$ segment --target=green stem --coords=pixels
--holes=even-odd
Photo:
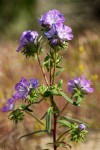
[[[54,84],[55,77],[56,65],[56,49],[54,52],[54,66],[53,75],[52,84]]]
[[[58,141],[66,134],[72,129],[70,129],[68,130],[62,134],[60,136],[57,140]]]
[[[59,117],[61,115],[66,108],[68,106],[69,102],[67,102],[58,115]],[[72,95],[71,98],[72,100]]]
[[[53,133],[53,140],[54,146],[54,150],[57,150],[56,140],[56,136],[57,124],[57,114],[54,113],[53,116],[54,120]],[[53,110],[55,113],[56,109],[54,104],[54,100],[52,95],[50,98],[51,104],[53,106]]]
[[[50,59],[50,87],[52,84],[52,74],[51,61],[51,57]],[[51,52],[51,49],[50,50]]]
[[[41,69],[44,79],[48,87],[49,85],[45,72],[45,71],[42,65],[41,66],[41,62],[37,51],[37,56],[39,65]]]
[[[44,126],[44,124],[37,118],[32,114],[29,112],[25,110],[23,111],[25,112],[31,116],[35,119],[41,124]]]
[[[67,106],[68,106],[69,102],[67,102],[63,108],[58,115],[59,117],[61,115]]]
[[[55,113],[53,113],[54,124],[53,125],[53,131],[52,129],[53,133],[53,141],[54,145],[52,146],[54,146],[54,150],[57,150],[56,140],[56,136],[57,132],[56,134],[57,130],[57,114]],[[51,59],[50,62],[50,85],[51,87],[54,83],[55,77],[56,63],[56,51],[54,51],[54,62],[53,75],[51,75],[52,68],[51,65]],[[53,108],[53,111],[56,112],[56,108],[54,102],[55,104],[54,97],[52,94],[50,97],[50,101]]]

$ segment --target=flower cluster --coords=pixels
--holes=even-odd
[[[33,89],[37,88],[38,84],[38,79],[37,78],[35,79],[30,79],[30,83],[27,79],[23,78],[20,78],[22,79],[19,81],[20,82],[16,84],[15,87],[15,91],[16,91],[12,97],[12,98],[8,100],[7,104],[2,108],[2,111],[6,112],[11,110],[15,107],[14,106],[16,99],[26,99],[28,95],[29,94],[31,89],[35,90]]]
[[[77,127],[81,130],[85,130],[86,127],[85,124],[82,123]]]
[[[51,10],[44,14],[43,14],[39,20],[39,23],[44,27],[52,27],[53,24],[62,23],[66,20],[65,19],[63,15],[64,14],[61,14],[58,10],[54,9],[55,10]]]
[[[87,95],[89,93],[93,93],[94,89],[91,87],[91,83],[90,80],[86,80],[84,76],[80,77],[82,78],[77,78],[77,77],[73,79],[68,82],[68,90],[72,93],[72,97],[76,100],[74,104],[76,105],[80,105],[80,104],[82,101],[85,95]]]
[[[51,10],[43,15],[41,17],[39,20],[39,22],[44,29],[43,32],[44,30],[44,35],[46,36],[49,41],[49,42],[52,46],[61,45],[65,44],[67,41],[72,40],[73,36],[72,33],[72,29],[70,27],[63,24],[65,22],[65,18],[64,18],[63,14],[62,14],[57,10],[53,9],[55,10]]]
[[[87,132],[86,128],[86,125],[82,123],[78,125],[76,124],[74,124],[72,129],[71,132],[71,141],[78,142],[84,141],[86,137]]]
[[[92,88],[91,89],[91,84],[90,80],[86,80],[84,76],[80,77],[82,78],[75,78],[69,81],[68,84],[68,90],[73,93],[77,90],[79,90],[83,92],[84,93],[91,93],[95,90]]]
[[[30,55],[35,56],[33,55],[37,52],[38,46],[38,39],[39,33],[38,35],[37,31],[33,31],[29,30],[28,31],[24,31],[21,36],[20,39],[19,45],[17,51],[17,52],[21,52],[20,51],[26,55],[27,56],[32,56]]]

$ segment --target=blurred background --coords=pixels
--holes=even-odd
[[[30,78],[35,77],[39,78],[39,82],[44,82],[39,68],[36,60],[27,59],[21,54],[16,52],[18,45],[20,36],[24,30],[36,30],[40,33],[40,26],[38,23],[38,18],[45,12],[52,9],[57,9],[63,13],[66,19],[66,25],[70,26],[73,30],[74,39],[71,41],[67,50],[63,52],[63,63],[65,70],[60,76],[64,81],[63,89],[70,95],[67,90],[67,86],[68,80],[76,76],[80,76],[84,74],[87,79],[91,79],[92,85],[95,88],[94,93],[89,95],[83,103],[81,108],[75,108],[70,106],[64,113],[65,115],[69,115],[85,121],[90,125],[90,129],[85,145],[85,147],[87,143],[87,150],[99,150],[100,146],[100,120],[99,122],[100,114],[100,0],[9,0],[0,0],[0,63],[0,109],[6,103],[7,99],[11,97],[14,91],[14,85],[19,81],[21,77]],[[30,117],[26,116],[24,121],[16,125],[8,119],[8,114],[0,112],[0,150],[42,150],[46,142],[42,137],[42,135],[34,137],[33,136],[22,139],[19,143],[18,139],[20,136],[28,132],[42,128],[37,122]],[[44,113],[47,105],[42,104],[37,108],[39,109],[35,108],[35,113],[38,113],[38,117],[42,118],[41,117],[41,113]],[[65,101],[58,98],[58,105],[62,108],[65,103]],[[77,147],[77,145],[74,145],[74,149],[84,149],[84,144],[82,144]],[[51,139],[46,137],[47,141]]]

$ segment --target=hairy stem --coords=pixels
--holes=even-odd
[[[56,141],[56,133],[57,129],[56,131],[57,123],[57,116],[58,115],[54,114],[54,124],[53,137],[54,146],[54,150],[58,149],[57,148]]]
[[[53,140],[54,146],[54,150],[57,150],[56,140],[56,136],[57,124],[57,117],[56,113],[54,113],[53,114],[54,123],[53,126]],[[51,104],[53,107],[53,111],[55,112],[57,110],[55,108],[53,96],[50,97],[51,103]]]
[[[62,134],[61,134],[57,140],[58,141],[66,134],[72,129],[70,129],[68,130]]]
[[[53,113],[53,118],[54,122],[53,127],[53,141],[54,145],[52,146],[54,146],[54,150],[57,150],[56,140],[57,128],[57,114],[55,113]],[[53,74],[51,74],[52,69],[51,64],[51,59],[50,62],[50,86],[52,86],[54,84],[55,78],[56,62],[56,50],[54,53],[54,58],[53,62],[54,60]],[[53,111],[56,112],[56,109],[54,100],[54,96],[52,94],[50,97],[51,104],[53,107]]]
[[[59,117],[61,115],[66,108],[68,106],[69,102],[67,102],[58,115]]]
[[[48,80],[46,76],[45,71],[42,65],[41,66],[41,62],[37,51],[37,56],[39,65],[41,69],[44,79],[48,87],[49,85]]]
[[[52,74],[51,61],[51,57],[50,59],[50,87],[52,84]],[[50,51],[51,51],[51,50],[50,49]]]
[[[54,52],[54,64],[53,75],[52,84],[54,84],[55,77],[56,65],[56,49]]]

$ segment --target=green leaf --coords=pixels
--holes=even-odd
[[[70,123],[75,123],[75,122],[80,124],[84,122],[82,121],[78,120],[67,116],[62,116],[59,118],[72,122]],[[84,124],[85,124],[86,123],[84,123]]]
[[[49,107],[48,111],[47,109],[46,120],[46,129],[49,134],[50,134],[51,130],[51,113],[53,112],[53,108],[51,107]]]
[[[47,55],[44,60],[43,65],[45,66],[49,61],[50,60],[50,56],[48,55]]]
[[[61,79],[58,84],[57,86],[59,87],[57,88],[61,88],[63,81],[62,79]]]
[[[31,104],[35,103],[36,102],[37,102],[39,94],[38,91],[32,88],[31,88],[27,97],[27,101]]]
[[[52,95],[52,92],[47,90],[43,95],[44,97],[48,97]]]
[[[22,103],[21,108],[24,110],[26,110],[30,112],[32,112],[34,111],[29,108],[30,104],[27,105],[23,104]]]
[[[47,69],[47,71],[49,71],[50,65],[50,56],[48,54],[44,59],[43,63],[43,67],[44,65]]]
[[[56,68],[63,68],[61,66],[57,65]]]
[[[72,101],[63,91],[59,91],[60,93],[65,99],[66,100],[70,103],[74,105],[73,99]]]
[[[55,73],[55,76],[57,76],[62,72],[63,72],[65,68],[61,68],[60,70]]]
[[[19,140],[20,140],[25,137],[28,136],[32,135],[43,132],[46,132],[46,130],[37,130],[39,131],[32,132],[24,135],[19,138]]]
[[[39,93],[42,95],[45,95],[43,94],[47,91],[48,87],[47,88],[44,84],[38,88]]]
[[[50,89],[52,90],[47,90],[43,95],[44,97],[48,97],[53,95],[57,95],[60,96],[59,92],[55,89]]]
[[[71,123],[67,121],[63,120],[58,120],[58,124],[59,123],[63,126],[65,126],[69,128],[71,128]]]

